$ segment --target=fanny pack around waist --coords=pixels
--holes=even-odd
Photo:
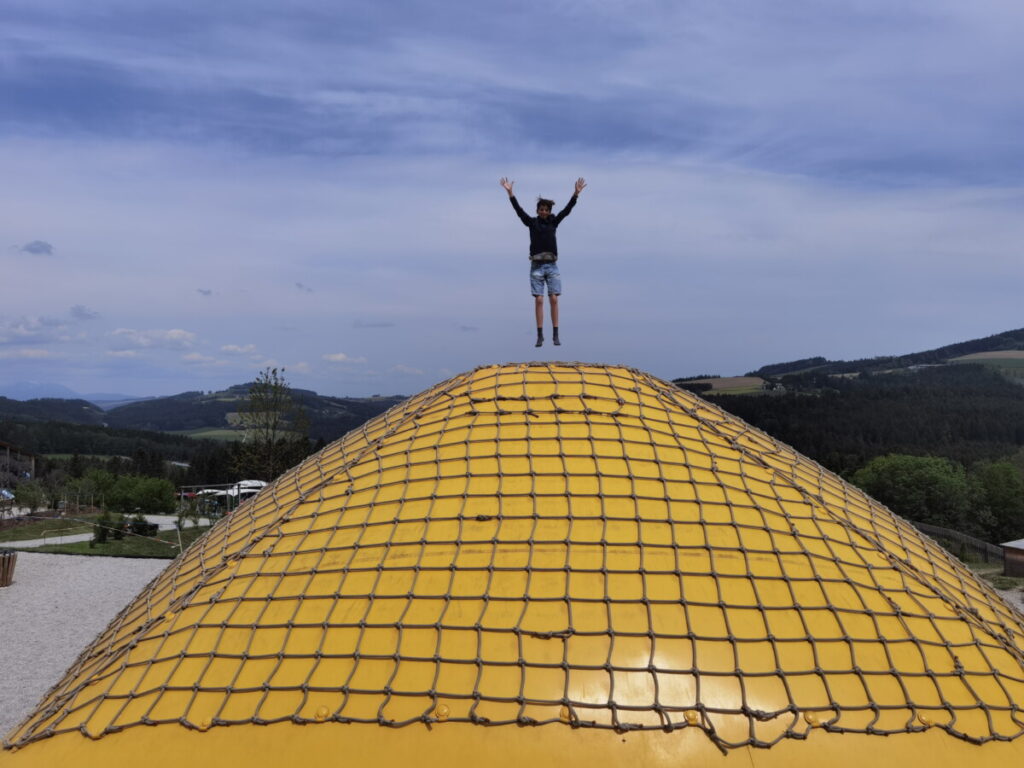
[[[531,254],[529,259],[533,262],[544,263],[553,262],[557,260],[557,254],[550,252],[542,252],[537,254]]]

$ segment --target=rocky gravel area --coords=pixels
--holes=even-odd
[[[1007,590],[996,590],[1003,598],[1005,600],[1013,606],[1024,616],[1024,590],[1018,588]]]
[[[85,648],[138,592],[172,562],[165,559],[139,559],[60,555],[18,552],[13,585],[0,589],[0,735],[5,736],[28,715],[43,696],[60,678]]]

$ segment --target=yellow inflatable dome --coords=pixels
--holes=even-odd
[[[6,741],[2,766],[466,766],[859,766],[1007,766],[1024,764],[1024,619],[933,541],[830,472],[696,396],[633,369],[593,365],[537,363],[486,367],[454,377],[392,409],[290,470],[178,558],[122,612]]]

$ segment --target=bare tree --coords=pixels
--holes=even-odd
[[[245,434],[238,456],[237,469],[243,476],[270,481],[309,454],[308,428],[309,423],[304,410],[293,398],[282,369],[268,367],[259,373],[249,390],[249,396],[240,414]]]

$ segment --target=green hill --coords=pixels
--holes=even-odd
[[[248,396],[249,384],[242,384],[214,393],[187,392],[172,396],[141,401],[111,409],[105,415],[107,423],[115,427],[193,434],[228,439],[240,433],[238,416]],[[332,441],[403,400],[401,396],[366,398],[339,398],[320,395],[313,391],[293,388],[290,392],[293,400],[304,408],[310,422],[310,437],[314,440]]]
[[[1024,453],[1024,328],[910,354],[841,361],[820,356],[766,365],[746,375],[764,380],[756,392],[726,386],[739,378],[674,379],[678,386],[693,390],[837,472],[849,474],[874,457],[890,453],[939,456],[967,465]]]
[[[850,361],[830,361],[823,357],[813,357],[790,362],[767,365],[747,374],[749,376],[776,377],[794,373],[819,373],[842,374],[883,371],[925,365],[944,364],[962,356],[990,352],[1003,352],[1013,350],[1024,350],[1024,329],[1016,329],[987,337],[948,345],[934,349],[900,356],[883,356]]]
[[[92,425],[102,425],[105,421],[105,415],[102,409],[84,400],[74,399],[45,398],[21,401],[0,397],[0,419],[10,419],[32,421],[59,421],[73,424]]]

